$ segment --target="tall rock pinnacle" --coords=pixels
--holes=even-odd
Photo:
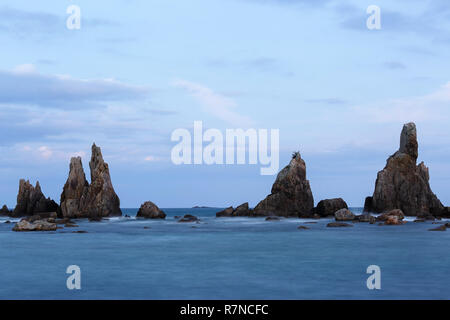
[[[89,164],[91,176],[91,185],[86,180],[80,157],[71,159],[69,176],[61,195],[61,206],[64,217],[103,217],[121,215],[120,205],[120,201],[113,188],[110,176],[108,164],[104,162],[100,147],[93,144],[92,149],[92,156]]]
[[[433,214],[439,216],[442,212],[444,208],[442,204],[432,191],[429,184],[429,170],[422,161],[418,166],[416,163],[418,156],[418,146],[416,128],[415,123],[409,123],[404,125],[400,139],[400,148],[396,153],[388,158],[387,163],[384,169],[378,173],[374,192],[373,196],[366,199],[365,207],[365,211],[382,212],[394,209],[401,209],[406,215],[413,216],[420,216]]]
[[[273,215],[280,216],[293,216],[306,217],[311,216],[314,205],[313,197],[309,182],[306,178],[306,166],[305,162],[301,157],[299,153],[294,153],[293,157],[289,164],[279,172],[275,182],[272,187],[271,194],[259,203],[254,210],[254,215],[265,216]]]
[[[38,213],[51,212],[59,212],[59,207],[54,201],[49,198],[46,198],[42,192],[40,186],[39,181],[36,182],[36,186],[34,186],[27,180],[21,179],[19,183],[19,189],[17,197],[17,204],[15,208],[12,213],[12,216],[18,217],[21,216],[30,216]]]

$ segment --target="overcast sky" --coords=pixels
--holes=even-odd
[[[398,149],[400,132],[405,122],[417,122],[420,148],[419,160],[430,167],[432,189],[446,205],[450,205],[450,6],[449,0],[346,1],[320,0],[197,0],[47,1],[3,0],[0,5],[0,202],[14,207],[20,178],[40,181],[44,194],[58,200],[68,173],[70,156],[82,156],[87,177],[92,142],[102,147],[104,158],[109,163],[113,183],[124,207],[137,207],[148,199],[163,207],[220,206],[237,205],[248,200],[252,207],[269,193],[275,176],[260,176],[260,165],[210,166],[174,166],[170,160],[171,134],[177,128],[192,128],[194,120],[202,120],[205,128],[256,128],[280,130],[281,167],[288,163],[292,151],[299,150],[307,164],[307,172],[316,202],[325,198],[342,197],[352,206],[362,206],[365,196],[372,194],[377,172],[383,168],[387,157]],[[73,3],[81,7],[81,30],[66,29],[67,7]],[[381,30],[368,30],[366,8],[373,3],[381,8]]]

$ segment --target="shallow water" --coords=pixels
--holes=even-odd
[[[80,227],[40,233],[17,233],[11,231],[13,224],[4,224],[5,218],[0,218],[0,299],[450,299],[450,280],[447,273],[450,267],[450,232],[428,232],[435,224],[409,222],[402,226],[381,226],[358,222],[351,228],[325,228],[330,220],[286,219],[279,221],[266,221],[262,218],[215,218],[216,209],[163,209],[168,215],[165,221],[113,218],[103,222],[75,221]],[[78,265],[81,269],[81,290],[67,290],[65,269],[70,265]],[[366,269],[370,265],[378,265],[381,269],[381,290],[368,290]],[[178,223],[174,216],[192,214],[201,218],[201,223]],[[124,214],[135,215],[138,209],[123,209]],[[87,234],[73,234],[73,230],[86,230]],[[298,225],[308,226],[311,230],[297,230]],[[360,208],[353,208],[353,212],[361,212]]]

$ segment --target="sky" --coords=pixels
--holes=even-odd
[[[253,207],[268,194],[276,176],[260,176],[260,165],[176,165],[171,161],[172,131],[181,128],[191,130],[195,121],[202,121],[204,128],[215,128],[223,132],[232,128],[278,129],[280,136],[280,170],[289,162],[292,152],[299,150],[307,165],[307,173],[316,203],[322,199],[341,197],[351,206],[363,206],[365,196],[372,195],[377,172],[384,167],[387,157],[398,149],[400,132],[404,123],[414,121],[418,127],[419,157],[430,169],[431,187],[445,205],[450,205],[450,40],[450,2],[446,0],[319,0],[135,0],[99,1],[77,0],[46,1],[3,0],[0,5],[0,203],[15,207],[19,179],[39,180],[44,194],[58,201],[68,174],[70,157],[81,155],[87,178],[89,173],[90,148],[93,142],[102,148],[104,158],[109,164],[113,184],[123,207],[137,207],[148,199],[163,208],[203,206],[224,207],[249,202]],[[381,11],[381,30],[369,30],[366,25],[368,5],[378,5]],[[73,30],[66,28],[67,8],[75,4],[81,9],[81,28]]]

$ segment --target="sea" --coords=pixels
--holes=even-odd
[[[285,218],[278,221],[267,221],[263,218],[216,218],[214,214],[222,208],[164,209],[167,215],[166,220],[146,220],[134,218],[138,209],[123,209],[123,214],[131,217],[117,217],[99,222],[74,220],[79,227],[62,229],[55,232],[12,232],[13,224],[4,223],[8,218],[0,217],[0,299],[277,299],[450,299],[450,231],[432,232],[427,230],[439,226],[431,222],[415,223],[411,217],[403,226],[381,226],[377,224],[355,223],[353,227],[326,228],[331,219],[309,219]],[[67,273],[69,266],[77,266],[79,270],[79,289],[67,285],[73,273]],[[379,287],[370,289],[372,272],[368,272],[368,266],[378,266]],[[179,223],[175,217],[186,214],[196,215],[201,220],[197,223]],[[350,208],[353,212],[360,213],[362,208]],[[88,233],[72,233],[80,229]],[[310,229],[297,229],[302,225]]]

